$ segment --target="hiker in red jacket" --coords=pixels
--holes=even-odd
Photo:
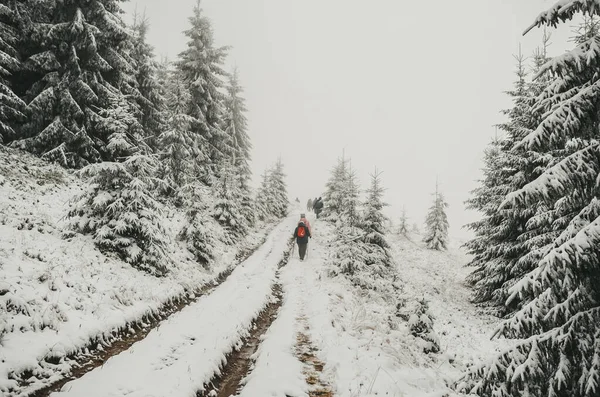
[[[300,260],[303,260],[306,254],[308,242],[311,237],[311,233],[309,228],[304,222],[300,221],[294,232],[293,238],[295,237],[298,245],[298,249],[300,258]]]

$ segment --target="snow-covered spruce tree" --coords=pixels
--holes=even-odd
[[[363,240],[368,244],[376,245],[384,250],[390,247],[385,238],[385,223],[387,219],[383,212],[383,207],[388,205],[382,201],[384,190],[381,181],[381,174],[376,168],[374,174],[371,174],[371,187],[366,191],[367,197],[364,203],[363,215],[361,219],[361,228],[365,233]],[[386,258],[382,258],[382,263],[389,266],[389,256],[386,254]]]
[[[347,222],[349,226],[354,227],[361,223],[360,203],[360,196],[361,192],[356,173],[349,164],[346,184],[344,187],[344,200],[340,219]]]
[[[189,89],[191,97],[186,114],[192,118],[191,127],[199,151],[206,154],[195,158],[195,171],[204,183],[211,185],[219,174],[219,166],[224,164],[227,157],[228,142],[228,136],[222,128],[223,106],[224,95],[220,90],[223,86],[222,76],[226,75],[222,67],[227,50],[226,46],[215,48],[212,28],[209,19],[202,15],[199,1],[193,10],[193,14],[189,19],[191,26],[185,33],[188,40],[187,49],[180,53],[175,65],[178,72],[185,86]]]
[[[29,51],[22,64],[27,77],[20,80],[26,86],[20,88],[27,103],[28,121],[21,129],[21,137],[26,139],[13,142],[16,146],[47,157],[69,167],[80,167],[103,160],[114,160],[113,153],[107,148],[112,130],[102,127],[111,124],[113,115],[122,112],[111,112],[114,103],[128,102],[126,112],[132,112],[134,105],[127,99],[135,96],[137,91],[133,63],[128,54],[131,42],[130,33],[118,15],[121,11],[117,0],[94,0],[83,2],[78,1],[60,2],[35,2],[34,18],[27,26],[23,34],[27,42],[22,46]],[[139,123],[128,125],[127,135],[136,146],[141,130]]]
[[[194,169],[193,165],[194,157],[204,155],[198,148],[195,135],[191,129],[192,118],[185,113],[191,99],[189,92],[183,84],[178,78],[176,74],[172,74],[170,87],[167,98],[168,100],[168,106],[166,112],[167,121],[166,128],[159,137],[158,152],[162,167],[162,176],[170,185],[179,186],[186,184]]]
[[[19,51],[20,45],[19,30],[22,30],[23,21],[17,9],[16,2],[6,2],[0,5],[0,114],[0,144],[9,142],[17,138],[17,133],[15,127],[25,121],[25,116],[24,112],[26,105],[13,91],[12,86],[15,73],[20,71],[22,67],[20,60],[21,56]]]
[[[204,268],[209,268],[214,256],[214,248],[220,238],[219,231],[210,227],[211,221],[210,207],[206,199],[210,194],[210,188],[198,181],[194,181],[184,186],[181,190],[182,200],[186,209],[186,223],[179,234],[179,238],[186,242],[187,248],[194,256],[197,262],[201,264]]]
[[[448,229],[449,225],[446,217],[445,209],[448,205],[445,201],[441,192],[440,193],[436,182],[436,191],[434,195],[434,202],[427,215],[426,220],[426,232],[423,240],[429,249],[440,250],[447,248]]]
[[[285,180],[284,166],[280,158],[278,160],[270,173],[268,179],[268,186],[267,207],[269,212],[277,218],[282,218],[286,216],[288,212],[289,202],[287,191],[287,186]]]
[[[222,166],[222,175],[213,187],[214,192],[213,195],[216,199],[212,213],[213,217],[221,224],[232,238],[242,235],[247,232],[248,223],[243,214],[241,205],[242,201],[241,192],[240,188],[238,184],[237,171],[234,165]]]
[[[466,201],[467,208],[478,210],[484,215],[482,219],[466,226],[474,231],[475,237],[465,245],[473,258],[469,265],[475,268],[466,280],[473,285],[472,301],[492,306],[501,316],[508,308],[504,307],[508,288],[526,272],[516,272],[516,262],[530,251],[529,247],[521,241],[521,237],[526,230],[527,222],[542,208],[518,207],[507,209],[499,209],[500,204],[507,194],[520,188],[540,174],[547,160],[542,154],[516,149],[516,144],[534,129],[539,120],[540,114],[535,108],[535,99],[546,80],[544,75],[534,83],[528,83],[523,56],[519,54],[515,58],[517,62],[517,79],[513,90],[506,93],[513,98],[513,107],[503,112],[508,117],[508,121],[498,126],[506,135],[502,138],[496,138],[486,149],[484,160],[483,178],[480,186],[472,192],[472,198]],[[538,65],[545,58],[545,48],[535,56]],[[545,36],[544,44],[549,39]],[[539,227],[535,232],[542,232]]]
[[[149,27],[149,22],[144,16],[140,17],[136,15],[134,20],[133,29],[134,33],[131,57],[135,63],[136,72],[135,76],[139,93],[135,100],[139,109],[138,117],[142,128],[145,142],[155,151],[157,148],[160,134],[166,129],[166,101],[165,92],[158,75],[162,66],[155,60],[153,47],[147,43],[147,34]]]
[[[234,176],[236,180],[234,186],[238,191],[236,192],[240,200],[240,211],[246,223],[252,224],[254,219],[254,214],[252,198],[252,190],[250,184],[252,174],[249,163],[251,158],[250,153],[252,146],[247,131],[246,107],[244,98],[242,97],[243,89],[239,83],[237,69],[234,69],[233,73],[229,77],[229,81],[227,87],[227,94],[224,102],[225,110],[224,119],[225,131],[229,137],[228,141],[232,147],[228,152],[231,157],[230,161],[234,166],[235,171]],[[245,229],[244,225],[239,226]]]
[[[541,176],[507,197],[500,208],[509,208],[521,205],[536,206],[541,205],[574,213],[555,241],[536,250],[537,266],[511,288],[509,300],[522,302],[520,310],[502,324],[496,335],[521,339],[515,346],[504,352],[489,364],[471,370],[457,387],[484,396],[494,395],[503,396],[540,395],[549,396],[596,396],[600,394],[600,271],[600,205],[598,184],[600,173],[600,143],[598,139],[598,107],[600,103],[599,54],[600,37],[595,34],[578,43],[575,49],[557,57],[545,65],[540,72],[550,71],[557,77],[540,97],[548,110],[538,128],[519,143],[519,147],[540,152],[565,153],[560,161],[551,163]],[[593,0],[561,2],[539,15],[534,25],[557,25],[560,21],[570,20],[578,12],[596,15],[600,14],[600,2]],[[583,201],[585,206],[577,210]]]
[[[84,192],[73,202],[68,214],[71,228],[76,232],[92,235],[95,243],[102,251],[115,253],[124,260],[137,268],[158,276],[167,273],[170,260],[168,255],[165,231],[161,225],[159,216],[162,206],[151,196],[160,182],[154,177],[158,168],[158,162],[149,156],[131,156],[123,163],[107,162],[89,165],[80,171],[81,176],[89,180]]]
[[[354,227],[358,225],[359,221],[359,205],[360,187],[357,181],[356,173],[352,170],[350,160],[346,160],[344,155],[341,157],[332,171],[330,178],[326,185],[326,190],[324,196],[324,218],[330,221],[343,223]]]
[[[345,192],[349,183],[349,171],[348,162],[343,155],[338,161],[336,165],[331,172],[331,176],[326,184],[326,189],[323,197],[324,201],[324,205],[323,214],[324,218],[331,220],[335,220],[339,218],[344,209]]]
[[[424,298],[416,301],[414,305],[407,314],[401,317],[405,317],[412,335],[423,340],[421,347],[424,353],[436,353],[440,351],[439,342],[439,338],[433,328],[434,318],[430,311],[428,302]]]
[[[413,233],[420,234],[420,232],[419,225],[417,223],[413,223],[411,230]]]
[[[381,289],[381,282],[393,272],[391,270],[393,262],[389,249],[389,245],[385,238],[387,217],[383,213],[383,208],[388,205],[383,202],[383,196],[384,190],[381,181],[381,173],[376,170],[371,176],[371,183],[370,188],[366,190],[367,196],[363,205],[362,215],[360,219],[359,227],[362,233],[362,241],[364,244],[364,262],[365,268],[361,269],[363,274],[360,277],[362,286],[374,289]]]
[[[403,207],[402,213],[400,217],[398,226],[397,231],[397,233],[403,236],[407,236],[409,232],[408,223],[408,219],[405,208]]]
[[[268,220],[271,216],[270,211],[268,206],[269,178],[269,170],[265,170],[261,177],[261,182],[259,187],[256,193],[255,201],[255,215],[259,220],[264,221]]]

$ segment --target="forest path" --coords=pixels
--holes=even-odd
[[[100,367],[96,368],[79,379],[70,382],[63,386],[60,392],[50,394],[54,396],[96,396],[100,397],[119,396],[189,396],[201,391],[226,362],[227,355],[247,336],[254,320],[272,299],[272,289],[281,260],[289,249],[290,236],[295,217],[289,216],[271,232],[262,246],[234,270],[227,280],[208,295],[203,296],[196,302],[164,321],[144,338],[125,351],[109,359]]]

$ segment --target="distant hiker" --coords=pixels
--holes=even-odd
[[[312,199],[309,198],[307,204],[307,211],[311,211],[312,210],[312,206],[313,204]]]
[[[300,203],[300,201],[298,197],[296,197],[295,201],[298,203]]]
[[[294,236],[296,239],[298,246],[299,255],[301,260],[303,260],[306,254],[309,238],[311,238],[311,234],[309,229],[304,222],[300,221],[294,232]]]
[[[314,205],[314,209],[316,216],[317,220],[319,218],[319,214],[321,213],[324,206],[323,202],[321,197],[319,197]]]
[[[311,232],[312,234],[312,231],[310,223],[303,212],[302,214],[301,212],[300,217],[300,222],[303,222],[308,228],[310,233]]]

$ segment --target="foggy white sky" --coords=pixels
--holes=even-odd
[[[237,65],[247,101],[250,135],[254,146],[253,163],[255,178],[280,155],[286,167],[289,195],[305,203],[309,197],[321,195],[330,170],[344,148],[366,189],[369,175],[376,165],[382,172],[391,215],[397,216],[405,204],[410,219],[421,226],[435,186],[436,174],[449,204],[448,216],[453,236],[465,236],[462,225],[477,218],[478,214],[465,211],[463,203],[479,177],[483,149],[495,133],[492,125],[503,120],[500,110],[511,104],[502,92],[510,88],[514,78],[514,54],[521,42],[525,54],[529,55],[541,40],[541,29],[535,29],[525,37],[520,36],[539,13],[555,2],[544,0],[462,0],[455,2],[444,0],[418,1],[379,0],[369,2],[350,0],[310,0],[296,1],[274,0],[202,0],[202,9],[212,21],[217,45],[232,45],[227,66]],[[187,44],[182,32],[189,27],[187,18],[197,0],[137,0],[123,6],[127,12],[144,10],[151,23],[149,38],[157,53],[173,59]],[[551,55],[564,51],[566,38],[572,35],[569,27],[562,25],[553,35]]]

